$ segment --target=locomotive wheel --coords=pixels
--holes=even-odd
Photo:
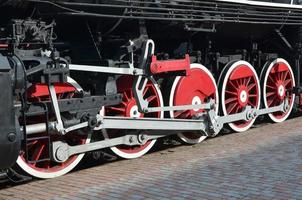
[[[26,151],[22,150],[17,160],[17,166],[15,166],[16,170],[20,171],[20,169],[33,177],[40,178],[44,179],[57,177],[65,174],[74,169],[81,160],[85,154],[76,155],[71,157],[64,163],[59,163],[49,160],[49,141],[64,141],[71,145],[76,145],[88,143],[90,142],[91,134],[85,136],[76,134],[76,132],[69,133],[64,136],[54,135],[50,135],[49,139],[47,138],[47,134],[42,132],[42,133],[27,135],[27,157],[26,155]],[[69,84],[56,84],[55,87],[57,94],[58,99],[67,98],[72,98],[76,91],[82,90],[76,82],[69,77]],[[34,98],[36,102],[42,100],[50,99],[48,89],[46,85],[36,85],[28,90],[32,92],[30,95],[33,99],[29,100],[32,101]],[[34,123],[42,123],[41,119],[44,119],[44,116],[36,118],[30,120]],[[27,161],[26,156],[28,159]]]
[[[119,93],[123,94],[122,103],[116,106],[108,107],[105,108],[105,115],[110,116],[119,116],[137,118],[141,118],[145,117],[152,118],[163,118],[163,112],[148,113],[146,114],[138,112],[138,108],[133,92],[132,87],[134,79],[132,76],[121,76],[117,81],[117,89]],[[111,151],[117,155],[122,158],[129,159],[137,158],[142,156],[148,152],[155,144],[156,140],[151,140],[142,145],[138,146],[134,146],[120,145],[110,148]],[[163,106],[163,101],[161,92],[157,84],[150,80],[147,84],[145,90],[143,94],[145,99],[149,102],[149,107],[159,107]],[[103,130],[103,134],[105,139],[119,137],[128,133],[123,130]]]
[[[243,111],[246,106],[250,106],[253,108],[259,109],[260,105],[260,85],[259,80],[257,74],[255,70],[248,62],[244,61],[233,61],[226,65],[221,74],[219,78],[218,84],[219,90],[221,94],[221,108],[223,115],[229,115],[239,113]],[[242,132],[248,130],[254,123],[255,119],[248,121],[239,121],[227,124],[231,129],[237,132]]]
[[[217,86],[214,78],[209,70],[205,67],[199,64],[191,64],[191,71],[189,76],[183,77],[176,77],[173,82],[169,98],[169,106],[190,105],[194,105],[204,103],[210,98],[215,99],[217,105],[219,105],[218,100],[219,102]],[[187,144],[196,144],[201,142],[206,139],[205,135],[198,133],[185,132],[187,133],[178,133],[178,137],[182,140],[181,141]],[[199,113],[203,113],[205,111],[201,109],[194,110],[174,111],[170,111],[170,117],[173,118],[190,119]],[[218,106],[216,106],[216,113],[218,113]]]
[[[294,104],[295,94],[293,93],[293,89],[295,86],[295,81],[294,74],[290,65],[284,59],[278,58],[278,59],[267,62],[264,67],[261,73],[261,81],[262,89],[263,101],[265,108],[273,107],[280,105],[285,98],[289,91],[288,99],[289,101],[289,108],[284,112],[279,112],[268,114],[269,117],[272,121],[277,123],[285,121],[289,116],[292,110]]]

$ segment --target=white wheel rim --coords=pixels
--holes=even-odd
[[[220,84],[222,79],[223,81],[223,83],[221,93],[221,100],[222,104],[221,105],[224,116],[228,114],[224,103],[222,102],[225,102],[225,96],[226,86],[229,78],[231,74],[236,67],[240,65],[244,65],[250,68],[254,74],[256,78],[258,90],[258,95],[259,97],[257,106],[256,110],[260,108],[260,99],[261,95],[260,88],[260,82],[256,72],[252,65],[245,61],[236,61],[238,62],[234,62],[228,70],[225,76],[223,77],[222,77],[224,73],[221,73],[218,81]],[[229,127],[233,130],[237,132],[242,132],[246,131],[251,128],[251,127],[254,123],[256,119],[252,119],[254,120],[251,120],[250,124],[244,127],[238,127],[236,124],[232,123],[228,123]]]
[[[207,73],[213,82],[215,86],[216,90],[216,102],[218,106],[219,105],[219,100],[218,91],[217,87],[216,82],[210,71],[204,66],[203,65],[194,63],[190,65],[190,69],[198,69],[202,70]],[[197,144],[201,142],[207,138],[207,136],[202,136],[202,135],[198,138],[194,139],[186,137],[185,134],[181,133],[177,133],[178,137],[184,142],[188,144]],[[177,76],[179,77],[176,77],[172,85],[170,94],[169,99],[169,106],[174,106],[174,97],[177,85],[182,77],[181,76]],[[174,111],[170,111],[170,117],[173,118],[174,118]],[[217,105],[216,107],[216,114],[218,114],[218,107]],[[193,103],[194,99],[197,103],[199,101],[195,98],[194,98],[192,102]],[[200,102],[200,99],[199,100]]]

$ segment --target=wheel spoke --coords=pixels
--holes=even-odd
[[[225,104],[227,104],[231,103],[238,100],[236,99],[238,98],[233,97],[235,98],[230,98],[225,101]]]
[[[275,90],[277,88],[268,84],[265,86],[270,89]]]
[[[123,92],[123,97],[125,98],[125,102],[129,101],[129,99],[128,95],[126,91]]]
[[[183,118],[188,119],[186,118],[191,118],[192,116],[191,117],[191,113],[188,109],[185,113],[184,111],[185,115],[184,113]]]
[[[27,143],[27,148],[29,149],[33,147],[34,145],[38,143],[38,140],[35,140]]]
[[[177,111],[175,112],[174,113],[174,118],[180,118],[178,117],[182,116],[183,113],[187,111]]]
[[[34,151],[32,156],[31,157],[33,161],[36,161],[40,158],[45,147],[45,144],[43,144],[38,148],[34,150],[36,151]]]
[[[275,101],[275,98],[272,98],[268,100],[268,107],[271,107]]]
[[[275,92],[268,92],[266,95],[266,97],[274,96],[275,94]]]
[[[250,84],[251,78],[252,77],[248,77],[248,79],[245,79],[246,81],[244,85],[247,86]]]
[[[289,80],[285,80],[285,84],[284,82],[285,87],[289,85],[292,81],[290,78]]]
[[[236,111],[233,113],[240,113],[240,108],[241,107],[237,106]]]
[[[268,77],[270,81],[271,79],[272,84],[273,83],[277,82],[269,75]]]
[[[237,96],[237,93],[236,92],[228,91],[230,90],[225,90],[226,93]]]
[[[255,106],[249,99],[248,104],[248,105],[252,106],[253,109]]]
[[[233,83],[233,81],[232,80],[229,80],[230,85],[235,89],[238,87]]]
[[[258,95],[254,94],[250,94],[249,97],[249,98],[253,99],[258,98]]]
[[[254,83],[248,86],[248,92],[250,92],[253,88],[257,86],[256,83]]]
[[[280,72],[276,72],[277,76],[276,74],[277,77],[278,82],[279,81],[282,80],[282,73]]]
[[[109,109],[114,111],[118,111],[123,113],[124,111],[125,113],[125,108],[121,107],[110,107]]]
[[[147,100],[149,102],[153,102],[151,101],[157,100],[157,96],[155,95],[148,97]]]
[[[289,71],[285,71],[284,74],[284,76],[282,80],[285,81],[288,75],[289,75]]]
[[[237,104],[238,103],[234,103],[230,105],[227,109],[227,113],[229,114],[233,113],[231,112],[236,108]]]
[[[146,86],[143,92],[143,97],[147,94],[148,90],[148,88],[150,87]]]

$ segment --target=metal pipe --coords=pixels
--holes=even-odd
[[[46,132],[47,128],[46,123],[40,123],[36,124],[28,125],[26,127],[26,133],[27,135],[39,133],[44,132]],[[50,122],[48,125],[49,130],[54,130],[55,126],[55,122]],[[20,128],[21,132],[23,132],[23,127]]]

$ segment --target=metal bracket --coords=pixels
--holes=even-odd
[[[147,111],[149,103],[148,101],[144,99],[143,94],[147,84],[148,80],[146,77],[140,76],[136,76],[138,77],[135,77],[133,85],[133,92],[137,103],[138,109],[140,112],[144,112]]]
[[[52,157],[56,162],[60,162],[62,163],[68,160],[69,157],[73,155],[87,152],[110,147],[123,144],[128,145],[141,145],[141,144],[138,139],[137,135],[127,135],[125,136],[101,141],[82,145],[72,146],[71,146],[66,143],[61,141],[57,141],[52,143],[53,150],[53,154]]]
[[[50,85],[49,88],[50,95],[54,110],[56,118],[55,129],[60,133],[64,135],[66,134],[66,131],[65,131],[61,117],[60,111],[57,98],[55,89],[54,85]]]

